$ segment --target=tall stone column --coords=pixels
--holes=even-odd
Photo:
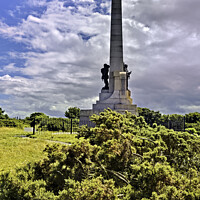
[[[124,71],[123,66],[123,44],[122,25],[122,0],[112,0],[111,19],[111,26],[110,45],[110,65],[109,92],[112,93],[115,89],[116,91],[115,84],[116,82],[119,78],[115,76],[116,72],[122,72]]]
[[[120,113],[124,113],[126,110],[132,113],[137,115],[137,105],[132,105],[131,93],[128,89],[128,79],[130,75],[130,72],[128,72],[127,65],[124,65],[123,58],[123,37],[122,32],[123,34],[122,27],[122,0],[112,0],[111,21],[110,44],[110,66],[109,70],[110,72],[109,77],[109,89],[106,87],[102,88],[101,92],[99,95],[99,99],[93,106],[92,110],[81,110],[80,117],[80,125],[86,124],[89,126],[95,126],[91,122],[89,118],[92,114],[97,114],[101,112],[105,109],[109,108]],[[107,77],[108,74],[103,75],[105,71],[101,69],[102,75]],[[108,84],[106,84],[108,80],[104,76],[105,80],[105,86],[107,86]]]

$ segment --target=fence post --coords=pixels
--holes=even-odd
[[[185,121],[186,123],[185,115],[184,117],[184,133],[185,131]]]
[[[73,127],[73,119],[71,117],[71,131],[70,131],[72,135]]]
[[[63,120],[63,124],[62,131],[65,132],[65,122]]]
[[[34,117],[33,124],[33,136],[35,133],[35,127],[36,121]]]

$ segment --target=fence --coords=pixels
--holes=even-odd
[[[175,131],[185,131],[185,117],[180,118],[182,119],[174,120],[168,120],[164,122],[161,122],[160,125],[162,125],[169,129],[173,129]]]
[[[32,123],[33,129],[33,133],[34,135],[36,131],[42,132],[46,131],[61,132],[59,131],[66,132],[71,132],[69,133],[77,132],[79,125],[83,125],[84,124],[79,124],[79,120],[77,119],[72,119],[54,118],[49,118],[47,119],[43,119],[38,122],[39,121],[34,120],[33,125]],[[169,129],[172,129],[176,131],[185,131],[185,116],[181,117],[177,118],[179,119],[166,119],[163,121],[156,124],[161,125],[162,125]],[[91,121],[91,127],[94,127],[94,125]],[[154,124],[150,124],[151,127]],[[88,122],[87,120],[87,122],[86,125]]]
[[[39,121],[34,120],[32,124],[33,128],[33,133],[34,135],[36,131],[42,132],[46,131],[59,132],[71,132],[69,133],[77,132],[78,126],[79,128],[79,120],[75,119],[71,119],[55,118],[49,118],[47,119],[43,119]]]
[[[185,116],[180,116],[177,118],[166,118],[162,121],[158,121],[157,124],[157,125],[161,125],[164,126],[169,129],[173,129],[175,131],[183,131],[184,133],[186,125],[184,124],[186,124],[185,121]],[[153,123],[149,123],[149,124],[152,128],[153,124]]]

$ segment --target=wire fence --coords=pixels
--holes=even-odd
[[[36,131],[41,132],[49,131],[56,132],[68,132],[72,133],[77,132],[78,128],[82,125],[87,124],[89,127],[94,127],[95,125],[94,123],[90,122],[91,123],[90,126],[89,126],[88,121],[85,123],[83,122],[81,123],[80,124],[78,119],[73,119],[55,118],[50,118],[46,119],[42,119],[42,120],[38,122],[35,119],[32,125],[33,129],[33,133],[34,135]],[[176,131],[185,131],[185,118],[183,115],[183,117],[176,119],[165,119],[165,121],[161,122],[160,122],[156,125],[160,125],[164,126],[169,129],[172,129]],[[153,126],[153,124],[150,124],[150,126]]]
[[[175,131],[185,131],[185,119],[183,116],[183,119],[179,120],[181,119],[177,120],[169,120],[165,122],[161,122],[160,126],[161,125],[162,125],[169,129],[173,129]]]
[[[175,131],[180,131],[184,132],[186,127],[186,123],[185,116],[182,116],[177,119],[166,119],[163,121],[161,121],[157,122],[157,125],[161,125],[164,126],[169,129],[173,129]],[[150,123],[148,124],[152,127],[154,123]]]
[[[35,120],[34,120],[32,125],[33,127],[33,133],[34,135],[36,131],[41,132],[49,131],[56,132],[68,132],[72,133],[77,132],[77,131],[79,127],[79,120],[77,119],[70,119],[54,118],[50,118],[48,119],[42,119],[42,120],[38,122]]]

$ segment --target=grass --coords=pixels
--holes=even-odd
[[[31,134],[30,137],[40,139],[46,140],[57,141],[68,143],[73,143],[79,139],[75,138],[76,134],[71,134],[65,133],[59,132],[61,133],[56,133],[56,134],[52,132],[50,132],[46,131],[48,132],[36,132],[36,134],[34,135]]]
[[[31,133],[27,133],[20,129],[12,128],[7,128],[1,127],[0,130],[0,172],[2,171],[6,171],[11,170],[15,168],[23,166],[30,162],[36,161],[41,159],[45,156],[43,152],[43,151],[45,147],[50,142],[47,140],[59,141],[68,143],[72,143],[76,141],[75,134],[53,134],[49,132],[37,133],[32,137],[34,138],[25,137],[21,137],[19,136],[26,135],[30,134]]]

